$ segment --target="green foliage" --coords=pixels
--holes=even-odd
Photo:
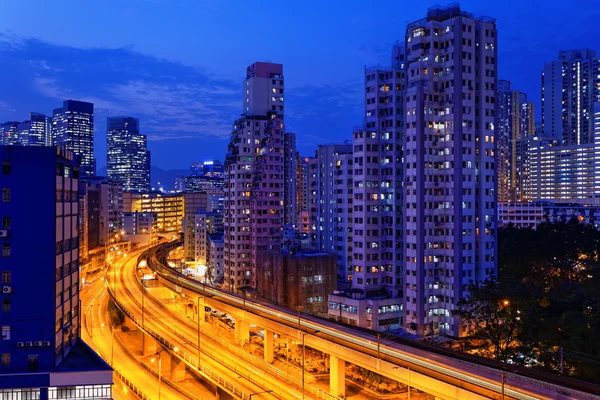
[[[462,301],[459,312],[470,321],[475,322],[471,337],[472,344],[483,340],[492,343],[495,339],[500,351],[493,352],[500,358],[507,357],[519,351],[538,362],[537,366],[544,369],[558,371],[561,365],[560,349],[563,349],[563,374],[600,382],[600,298],[600,266],[598,256],[600,248],[600,232],[590,225],[585,225],[574,219],[568,222],[552,223],[542,223],[535,229],[518,229],[511,226],[499,230],[498,254],[499,258],[499,274],[498,281],[485,282],[478,287],[472,287],[470,296]],[[511,325],[511,319],[520,318],[516,325],[515,338],[511,346],[503,346],[510,336],[508,330]],[[501,299],[508,299],[510,306],[504,313],[493,309]],[[485,319],[497,322],[482,326],[480,321]],[[515,310],[521,311],[517,316]]]
[[[109,315],[111,325],[116,326],[123,324],[125,320],[125,316],[123,312],[117,307],[112,298],[109,300],[107,308]]]
[[[498,282],[494,279],[485,281],[478,285],[470,284],[468,297],[459,301],[456,314],[460,316],[471,339],[469,344],[478,354],[499,359],[505,359],[509,350],[515,345],[520,326],[520,313],[519,306],[506,298],[504,292]]]

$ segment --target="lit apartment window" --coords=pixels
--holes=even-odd
[[[3,366],[10,366],[11,357],[10,353],[2,353],[1,359],[2,365]]]
[[[1,328],[2,340],[10,340],[11,329],[10,326],[2,326]]]
[[[9,271],[2,271],[2,283],[3,285],[7,285],[11,283],[11,272]]]
[[[11,200],[11,189],[9,188],[3,188],[2,191],[2,201],[5,202],[10,202]]]

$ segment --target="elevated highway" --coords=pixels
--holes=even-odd
[[[247,341],[249,324],[255,324],[265,330],[265,337],[276,334],[305,339],[306,345],[329,355],[330,359],[330,397],[341,398],[345,396],[345,366],[348,362],[431,394],[440,399],[517,399],[522,400],[545,399],[572,399],[585,400],[600,399],[600,386],[574,380],[524,368],[520,368],[488,360],[430,347],[421,343],[407,340],[378,340],[374,333],[338,324],[334,322],[296,313],[288,309],[252,299],[202,284],[175,271],[166,264],[167,253],[181,244],[176,241],[156,247],[139,256],[164,284],[189,297],[202,299],[203,304],[231,315],[235,318],[236,340]],[[273,353],[265,347],[265,354]]]

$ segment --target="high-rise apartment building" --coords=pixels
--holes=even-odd
[[[296,172],[295,176],[296,206],[296,218],[295,223],[298,231],[304,233],[309,233],[308,192],[308,176],[309,172],[308,163],[308,158],[300,157],[299,153],[296,153]]]
[[[147,140],[145,135],[141,134],[139,130],[139,119],[130,117],[109,117],[107,120],[107,176],[110,181],[122,183],[124,191],[145,193],[150,190],[150,153],[147,149]]]
[[[184,252],[186,261],[193,262],[197,262],[204,265],[208,265],[210,244],[209,237],[214,234],[223,232],[223,215],[217,212],[213,212],[205,210],[199,210],[195,213],[184,216]]]
[[[1,356],[0,397],[38,399],[79,398],[111,399],[112,369],[80,340],[81,320],[79,293],[80,286],[78,220],[78,191],[79,163],[71,151],[48,147],[1,146],[0,153],[2,166],[0,182],[2,197],[0,204],[0,245],[2,249],[0,268],[2,275],[2,304],[0,352]]]
[[[524,201],[523,187],[518,163],[518,144],[520,139],[535,135],[534,104],[527,101],[527,94],[512,89],[509,81],[499,79],[496,91],[496,105],[495,109],[496,119],[496,156],[498,201]]]
[[[529,143],[528,154],[526,163],[527,175],[527,183],[525,189],[525,196],[527,201],[550,200],[564,202],[575,202],[583,204],[600,204],[600,166],[598,162],[600,155],[600,109],[596,109],[594,113],[597,120],[597,136],[595,142],[578,145],[567,145],[555,146],[552,142],[540,140]]]
[[[283,193],[284,197],[283,202],[284,209],[283,213],[284,225],[295,225],[296,223],[297,208],[296,195],[296,184],[295,180],[296,176],[297,161],[296,140],[296,134],[286,132],[284,135],[284,144],[283,148],[284,160],[284,188]]]
[[[593,103],[600,101],[600,59],[593,50],[576,50],[560,51],[557,60],[546,62],[542,74],[542,125],[544,137],[558,140],[564,145],[579,145],[593,142],[594,129],[593,124]]]
[[[352,144],[333,144],[319,145],[314,158],[308,158],[308,196],[309,236],[312,246],[320,251],[336,254],[336,287],[340,290],[348,289],[352,279],[351,265],[352,235],[353,222],[352,217],[353,192],[352,177]]]
[[[94,176],[96,172],[96,161],[94,157],[94,108],[92,103],[72,100],[66,100],[61,108],[54,109],[52,123],[52,145],[72,151],[81,158],[81,171],[82,177]]]
[[[225,166],[226,174],[224,221],[224,287],[230,290],[237,290],[244,287],[255,287],[257,262],[270,251],[280,251],[283,233],[284,167],[284,135],[283,112],[284,86],[283,65],[258,62],[248,67],[243,85],[243,113],[240,119],[235,122],[229,145]]]
[[[417,333],[444,332],[456,336],[464,332],[458,318],[451,313],[459,299],[465,296],[468,284],[496,275],[496,207],[494,111],[497,81],[497,34],[495,20],[485,17],[476,18],[454,4],[447,7],[434,7],[429,9],[426,17],[408,25],[406,31],[406,85],[404,108],[406,114],[404,144],[405,189],[404,212],[404,328]]]
[[[365,127],[353,133],[353,243],[353,269],[352,288],[361,290],[368,299],[381,297],[394,298],[402,297],[402,212],[402,148],[404,115],[403,110],[405,77],[404,73],[405,63],[404,46],[395,45],[392,52],[392,64],[390,68],[369,68],[365,70]]]

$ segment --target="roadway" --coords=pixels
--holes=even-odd
[[[125,261],[115,268],[111,268],[108,273],[109,285],[121,306],[129,312],[138,323],[142,320],[142,303],[143,301],[143,327],[146,331],[155,333],[169,343],[176,344],[176,353],[191,365],[195,367],[198,359],[197,328],[190,325],[187,318],[173,314],[165,307],[157,304],[147,292],[142,300],[142,288],[136,276],[138,254],[132,254],[127,256]],[[212,337],[203,332],[201,340],[201,358],[202,373],[206,369],[217,373],[228,384],[222,386],[229,388],[234,386],[235,390],[228,389],[229,393],[239,393],[241,398],[249,399],[250,395],[256,400],[281,398],[302,399],[302,393],[291,386],[251,365],[245,360],[231,353],[219,343],[214,342]],[[270,393],[257,394],[266,391],[273,391]]]
[[[544,399],[599,399],[597,385],[585,384],[572,380],[549,377],[545,380],[538,379],[539,373],[533,371],[527,377],[528,371],[509,374],[502,369],[474,363],[386,340],[379,343],[373,335],[325,320],[304,315],[300,321],[297,314],[287,309],[240,296],[202,284],[174,271],[165,265],[164,260],[171,247],[163,245],[158,253],[158,257],[154,256],[149,264],[162,280],[169,282],[177,290],[205,297],[207,305],[233,315],[235,319],[244,319],[276,333],[299,337],[303,332],[314,333],[306,337],[308,346],[323,351],[393,379],[404,382],[411,381],[413,386],[444,399],[458,398],[472,393],[472,398],[511,398],[523,400]],[[580,387],[589,388],[592,393],[581,392]],[[554,381],[567,382],[571,387],[554,383]],[[157,253],[155,248],[149,255]]]
[[[81,291],[81,297],[83,313],[83,320],[82,339],[108,362],[116,371],[137,388],[149,399],[159,399],[159,386],[158,377],[153,374],[145,368],[136,360],[113,338],[113,334],[108,317],[107,305],[109,297],[104,278],[102,277],[93,281]],[[139,399],[117,374],[114,373],[113,398],[117,400],[124,400]],[[167,399],[188,399],[163,381],[160,387],[160,398]],[[143,250],[133,253],[136,258]]]

